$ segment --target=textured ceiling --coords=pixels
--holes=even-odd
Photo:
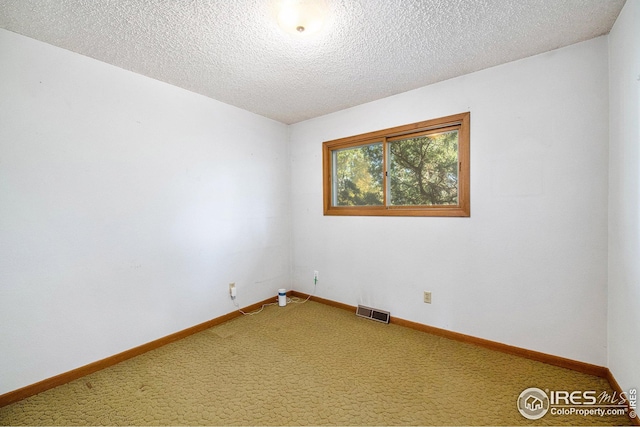
[[[624,0],[326,0],[329,18],[321,32],[306,38],[297,38],[282,31],[277,25],[278,0],[0,0],[0,27],[36,39],[157,79],[288,124],[315,117],[457,76],[558,48],[608,33],[624,4]]]

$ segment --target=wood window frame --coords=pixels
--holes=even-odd
[[[423,216],[446,217],[470,217],[470,112],[458,114],[367,133],[323,142],[323,201],[324,215],[355,216]],[[414,134],[450,129],[455,127],[458,131],[458,205],[450,205],[392,206],[387,203],[387,195],[388,179],[387,150],[388,140],[394,140],[401,136],[407,138]],[[348,148],[383,142],[383,193],[384,201],[382,206],[333,206],[332,164],[333,151]]]

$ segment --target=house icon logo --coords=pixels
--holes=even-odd
[[[537,397],[532,395],[530,395],[525,399],[524,404],[526,408],[527,409],[531,411],[536,411],[543,407],[543,401]]]
[[[549,399],[547,395],[543,390],[534,387],[526,389],[518,396],[517,407],[522,416],[530,420],[536,420],[541,418],[549,411]]]

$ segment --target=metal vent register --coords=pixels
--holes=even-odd
[[[356,311],[356,315],[362,317],[367,318],[378,321],[384,323],[389,323],[390,317],[390,313],[385,311],[380,310],[364,306],[358,305]]]

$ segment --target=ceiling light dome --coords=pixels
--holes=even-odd
[[[322,28],[326,14],[326,6],[322,0],[282,0],[278,15],[278,22],[281,28],[287,32],[299,36],[305,36],[313,34],[317,32]]]

